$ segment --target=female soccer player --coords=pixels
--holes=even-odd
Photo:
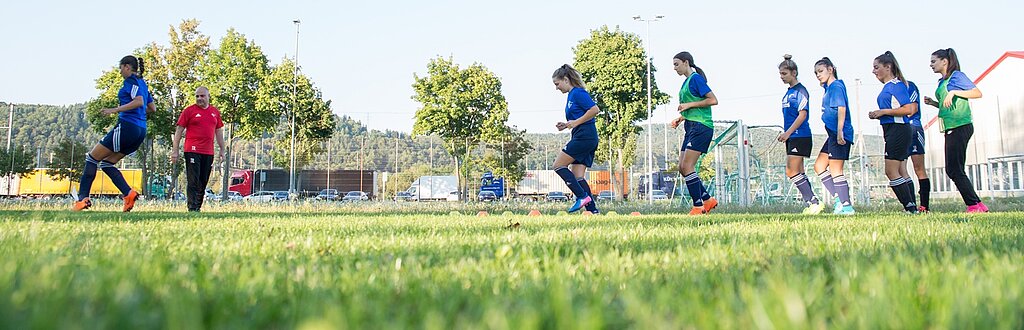
[[[967,213],[981,213],[988,212],[987,206],[982,203],[965,171],[966,155],[968,143],[974,132],[971,109],[968,99],[982,98],[982,93],[966,75],[961,71],[956,53],[952,48],[938,50],[932,53],[930,65],[934,73],[940,73],[939,85],[935,93],[936,99],[925,97],[925,103],[938,108],[941,127],[945,138],[945,171],[949,178],[953,181],[967,206]]]
[[[812,148],[812,133],[807,121],[809,108],[808,90],[798,81],[798,69],[796,63],[791,60],[792,56],[787,54],[778,67],[781,80],[789,87],[782,101],[782,111],[785,131],[778,136],[778,141],[786,143],[787,157],[786,175],[800,192],[806,205],[803,214],[818,214],[822,211],[823,207],[813,191],[804,170],[804,159],[810,157]]]
[[[912,132],[909,115],[917,112],[916,105],[911,100],[909,85],[904,78],[897,61],[891,52],[887,51],[874,59],[872,72],[884,85],[877,98],[877,104],[879,109],[868,113],[869,118],[878,120],[882,126],[885,145],[885,173],[890,181],[889,185],[897,197],[905,212],[918,213],[912,181],[903,175],[906,173],[905,162],[909,156],[910,144],[912,140]]]
[[[920,92],[916,84],[912,81],[908,81],[911,95],[911,102],[914,103],[917,109],[909,118],[911,127],[913,133],[909,153],[915,173],[918,179],[920,202],[918,208],[919,212],[929,212],[930,191],[931,187],[929,178],[925,166],[925,132],[921,120],[921,99]],[[904,172],[904,177],[909,178],[909,174]],[[905,169],[907,165],[903,165],[900,169]]]
[[[107,108],[100,110],[103,115],[118,113],[118,123],[86,156],[86,162],[84,172],[81,178],[78,199],[71,208],[77,212],[93,206],[89,194],[98,168],[102,169],[120,191],[124,201],[123,212],[131,211],[139,194],[132,190],[115,164],[124,157],[133,153],[141,146],[146,134],[146,113],[155,111],[155,106],[149,93],[147,85],[141,76],[144,72],[144,64],[142,59],[129,55],[121,59],[119,69],[124,80],[123,85],[118,94],[119,104],[118,108]]]
[[[559,122],[555,125],[558,130],[571,129],[571,139],[556,157],[553,168],[576,197],[575,203],[569,208],[567,212],[575,212],[586,206],[586,212],[597,213],[596,200],[592,197],[589,185],[585,179],[586,169],[592,166],[599,140],[594,118],[601,111],[585,88],[581,75],[572,66],[565,64],[556,70],[552,76],[553,82],[557,90],[568,95],[565,110],[566,122]]]
[[[709,195],[696,170],[697,162],[701,155],[707,152],[713,137],[713,124],[711,106],[718,105],[718,100],[708,85],[703,71],[694,62],[693,56],[688,52],[684,51],[674,55],[673,64],[676,73],[686,78],[679,92],[679,103],[678,110],[681,116],[671,121],[671,127],[676,128],[682,123],[685,130],[681,153],[679,157],[679,173],[684,176],[686,185],[693,201],[693,206],[689,214],[694,215],[706,214],[715,208],[718,204],[717,200]]]
[[[844,162],[848,160],[852,142],[846,139],[853,138],[853,129],[848,108],[848,97],[844,82],[838,79],[837,71],[829,57],[824,57],[815,63],[815,73],[819,82],[825,89],[825,94],[822,101],[822,118],[828,137],[821,150],[814,165],[816,172],[830,195],[830,199],[835,199],[833,214],[851,215],[855,213],[850,199],[849,186],[843,172]]]

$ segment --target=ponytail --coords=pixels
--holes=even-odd
[[[138,68],[137,72],[139,76],[142,76],[144,74],[145,70],[144,62],[142,58],[138,58]]]
[[[909,87],[909,85],[904,76],[893,53],[891,51],[887,51],[874,59],[879,62],[878,63],[885,66],[889,66],[891,73],[902,82]]]
[[[569,64],[564,64],[554,71],[552,78],[561,79],[567,79],[572,86],[575,87],[586,88],[582,80],[581,74]]]
[[[689,66],[693,68],[696,72],[707,80],[707,77],[703,70],[694,63],[693,55],[686,51],[684,51],[675,55],[674,58],[679,60],[688,62]]]
[[[826,66],[827,68],[831,68],[833,77],[838,80],[839,79],[837,70],[834,66],[831,60],[827,57],[823,57],[822,59],[818,60],[815,64],[815,66],[822,65]]]
[[[937,58],[944,59],[948,61],[947,71],[943,79],[947,79],[951,76],[954,71],[960,71],[960,67],[959,63],[958,58],[955,52],[952,48],[938,50],[932,53],[932,56],[936,56]]]

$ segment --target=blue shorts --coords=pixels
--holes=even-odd
[[[693,121],[687,120],[683,122],[685,131],[681,151],[685,151],[687,149],[697,151],[703,153],[707,153],[714,135],[714,130],[701,123]]]
[[[911,125],[912,134],[911,141],[909,148],[909,155],[921,155],[925,154],[925,132],[923,127],[914,125]]]
[[[837,132],[827,129],[826,129],[828,137],[821,150],[820,153],[828,153],[829,159],[838,160],[849,160],[850,151],[853,144],[851,137],[843,137],[847,140],[845,145],[839,145],[837,139]]]
[[[134,124],[128,123],[123,121],[119,121],[114,128],[103,137],[99,143],[114,152],[126,155],[130,155],[136,151],[142,144],[146,135],[146,128],[140,127]]]
[[[587,167],[592,167],[595,154],[598,147],[599,140],[595,139],[571,139],[565,146],[562,151],[574,159],[573,164],[581,164]]]

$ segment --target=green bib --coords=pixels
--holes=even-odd
[[[696,108],[691,108],[680,112],[681,116],[690,121],[698,122],[708,127],[713,129],[714,125],[711,112],[711,107],[698,107]],[[680,104],[700,101],[705,99],[690,93],[689,84],[693,75],[692,73],[685,81],[679,93],[679,100]]]
[[[939,85],[935,93],[936,99],[939,105],[939,111],[938,116],[940,120],[941,129],[943,132],[972,123],[972,115],[969,102],[966,98],[958,97],[954,97],[951,107],[943,107],[943,101],[949,92],[948,87],[949,79],[945,79]]]

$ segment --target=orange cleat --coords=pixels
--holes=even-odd
[[[123,198],[124,200],[123,212],[130,212],[134,207],[136,201],[138,197],[138,193],[136,191],[132,190]]]
[[[701,206],[694,206],[689,213],[689,215],[702,215],[707,214],[705,207]]]
[[[716,198],[712,197],[710,199],[703,201],[703,207],[705,211],[705,213],[710,213],[713,209],[717,207],[719,203],[718,202]]]
[[[82,211],[91,207],[92,206],[91,199],[87,197],[80,201],[77,201],[73,204],[72,211]]]

